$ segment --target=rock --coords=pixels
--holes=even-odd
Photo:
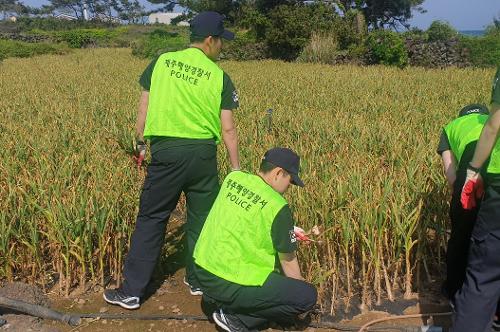
[[[160,310],[164,310],[166,308],[162,305],[161,305],[157,308]]]
[[[101,307],[99,310],[100,313],[106,313],[109,309],[106,307]]]

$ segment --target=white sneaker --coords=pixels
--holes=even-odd
[[[221,328],[225,331],[230,332],[249,332],[245,325],[239,320],[239,318],[233,315],[223,313],[222,309],[213,312],[212,317],[215,323]]]
[[[103,297],[107,303],[118,305],[126,309],[136,309],[140,307],[140,301],[139,297],[129,296],[124,294],[118,289],[108,289],[103,292]]]
[[[183,282],[185,285],[189,287],[190,293],[191,295],[195,296],[199,296],[203,295],[203,291],[199,287],[195,287],[188,283],[185,277],[184,276]]]

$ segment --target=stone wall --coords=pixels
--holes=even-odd
[[[420,39],[406,39],[405,44],[408,54],[410,66],[418,66],[434,68],[441,68],[450,66],[463,67],[470,66],[469,54],[467,49],[462,48],[459,43],[458,39],[446,41],[439,41],[431,42]]]
[[[50,39],[48,36],[40,35],[29,34],[13,33],[4,33],[0,32],[0,39],[4,39],[18,41],[33,43],[44,42],[50,41]]]

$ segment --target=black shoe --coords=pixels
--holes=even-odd
[[[492,329],[495,331],[500,331],[500,319],[495,319],[492,324]]]
[[[239,319],[239,318],[234,315],[228,314],[223,313],[222,308],[213,312],[212,317],[215,323],[221,328],[225,331],[232,332],[250,332],[247,328]]]
[[[195,296],[199,296],[203,295],[203,291],[198,287],[196,287],[190,284],[184,276],[183,283],[189,287],[190,293],[191,295]]]
[[[122,293],[120,289],[108,289],[103,292],[103,297],[107,303],[118,305],[126,309],[136,309],[140,307],[140,301],[139,297],[131,296],[126,295]]]

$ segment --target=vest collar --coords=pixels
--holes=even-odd
[[[199,48],[194,46],[190,46],[189,48],[188,46],[188,49],[192,49],[200,51],[203,55],[212,61],[214,60],[212,60],[205,54],[203,50]]]

